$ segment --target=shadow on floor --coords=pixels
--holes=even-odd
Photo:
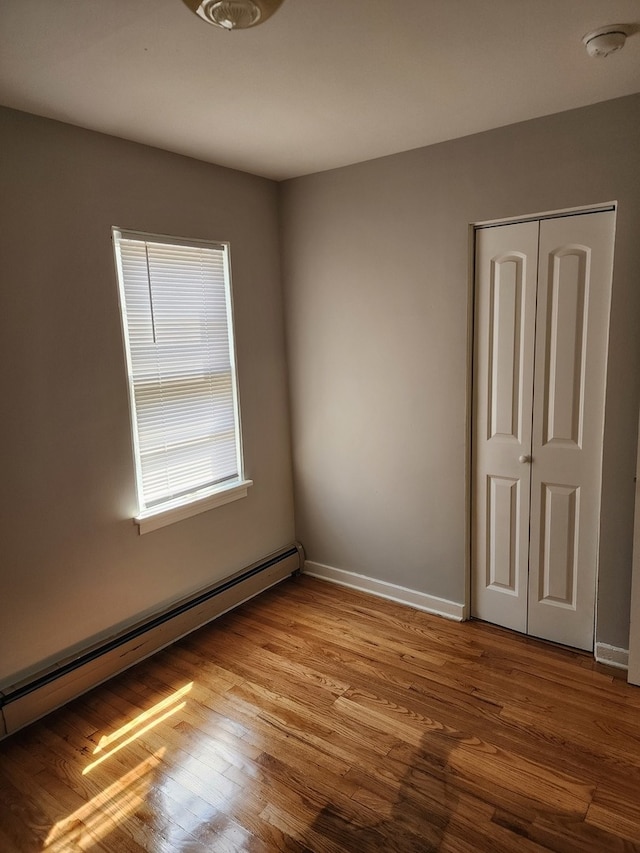
[[[308,849],[315,852],[322,849],[321,840],[326,839],[331,847],[355,853],[367,853],[371,851],[387,851],[428,853],[439,850],[451,818],[456,811],[458,800],[454,785],[448,783],[447,757],[448,749],[444,740],[433,735],[425,735],[419,748],[403,745],[393,748],[388,755],[388,763],[377,777],[358,772],[354,777],[360,786],[352,799],[340,798],[324,807],[309,829]],[[378,816],[371,820],[372,812]]]

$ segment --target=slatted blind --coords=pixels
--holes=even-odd
[[[241,464],[235,373],[228,250],[226,244],[192,243],[113,229],[128,365],[140,513],[240,478]]]

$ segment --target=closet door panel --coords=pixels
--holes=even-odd
[[[525,633],[527,620],[527,576],[529,517],[530,465],[519,458],[530,454],[538,232],[537,221],[482,229],[476,233],[476,300],[475,313],[473,482],[472,487],[472,615]]]
[[[568,246],[552,251],[546,261],[549,265],[548,278],[547,311],[544,324],[538,331],[545,337],[545,373],[541,378],[544,383],[543,444],[555,442],[563,446],[581,447],[584,410],[587,308],[591,249],[581,246]]]
[[[533,406],[528,633],[578,648],[592,650],[597,565],[605,388],[615,213],[605,212],[545,220],[540,223],[540,240]]]

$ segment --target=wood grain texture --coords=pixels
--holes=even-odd
[[[640,690],[624,683],[619,672],[593,663],[588,656],[476,622],[459,624],[307,577],[298,577],[271,590],[0,744],[0,852],[7,853],[90,851],[101,853],[184,853],[266,851],[330,853],[379,851],[532,852],[587,853],[640,851]]]

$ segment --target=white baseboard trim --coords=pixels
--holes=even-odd
[[[465,605],[360,574],[336,568],[312,561],[305,560],[303,572],[307,575],[332,582],[342,586],[365,592],[456,621],[464,621],[467,617]]]
[[[597,642],[595,646],[595,658],[597,662],[622,669],[627,670],[629,663],[629,650]]]

